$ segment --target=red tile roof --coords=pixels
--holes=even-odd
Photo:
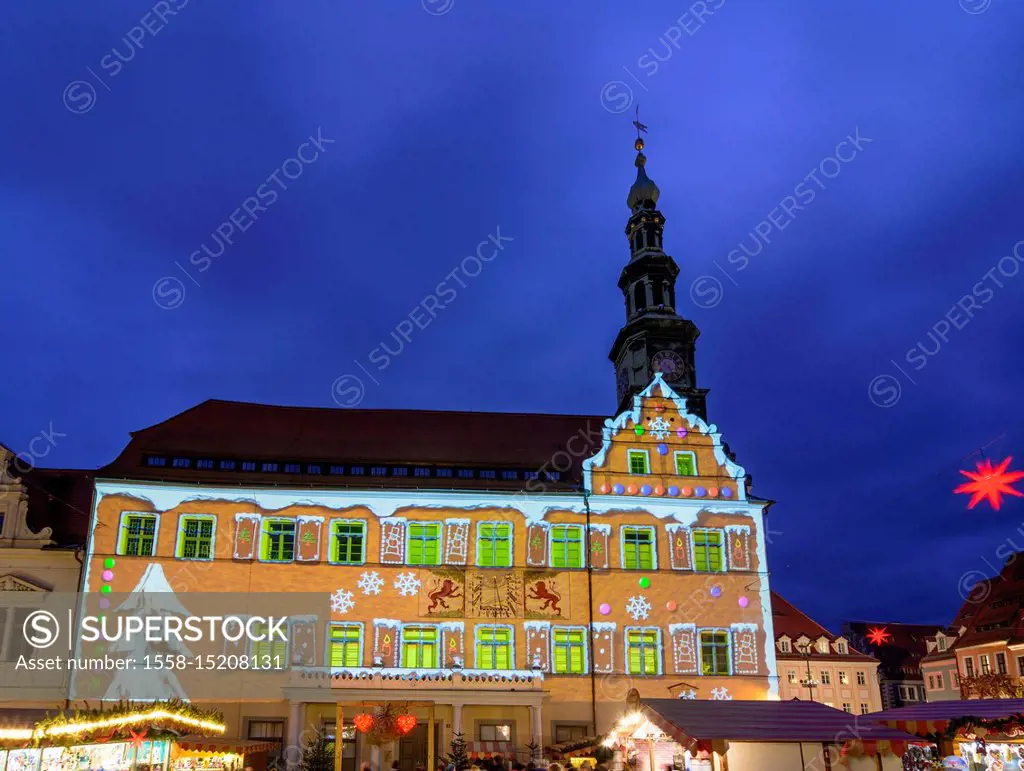
[[[784,635],[794,642],[802,636],[809,638],[812,642],[812,646],[809,650],[810,657],[816,659],[859,660],[876,660],[848,646],[849,654],[837,654],[832,647],[829,654],[821,654],[813,645],[820,637],[826,637],[831,645],[838,637],[812,619],[775,592],[771,592],[773,623],[776,641]],[[803,655],[794,650],[788,657],[803,659]],[[778,653],[777,658],[786,659],[788,654]]]
[[[920,661],[927,653],[927,640],[934,639],[936,632],[946,630],[945,625],[909,624],[889,622],[850,621],[844,623],[844,632],[848,634],[851,642],[861,650],[875,656],[880,662],[879,672],[884,678],[897,679],[908,677],[915,679],[921,679]],[[865,640],[871,628],[884,628],[891,636],[890,641],[878,646],[874,645]]]
[[[303,481],[278,472],[273,474],[202,471],[167,467],[154,468],[143,465],[144,454],[290,462],[415,464],[527,469],[560,471],[562,481],[579,481],[582,459],[599,450],[605,416],[394,410],[359,410],[335,408],[289,407],[216,400],[208,400],[160,423],[132,433],[130,442],[118,458],[101,470],[102,475],[211,481],[220,477],[236,482],[294,483]],[[480,486],[484,480],[434,480],[409,477],[407,484],[418,486]],[[522,481],[503,485],[499,480],[486,480],[486,487],[523,487]],[[316,484],[346,484],[344,479],[317,477]],[[387,486],[399,486],[403,480],[387,478]],[[372,479],[358,480],[361,486]]]
[[[953,623],[957,631],[965,627],[964,632],[949,649],[954,651],[976,645],[995,642],[1024,643],[1024,560],[1024,552],[1009,557],[997,576],[980,583],[961,607]]]
[[[888,740],[897,741],[917,741],[916,737],[880,724],[863,716],[850,714],[816,702],[799,700],[779,701],[647,699],[641,701],[651,719],[664,730],[670,725],[676,731],[699,741],[721,739],[737,741],[794,742],[798,741],[840,743],[846,738],[856,737],[866,741]]]

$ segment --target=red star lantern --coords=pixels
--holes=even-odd
[[[988,500],[993,509],[998,511],[1001,507],[1003,494],[1024,497],[1024,493],[1012,487],[1012,483],[1024,478],[1024,472],[1018,471],[1007,472],[1007,469],[1013,457],[1007,457],[995,468],[987,458],[976,464],[977,472],[960,470],[960,473],[972,481],[960,485],[954,489],[954,493],[972,495],[967,508],[972,509],[984,499]]]
[[[888,633],[886,627],[874,627],[868,630],[867,640],[877,647],[884,644],[892,639],[891,633]]]
[[[140,733],[129,729],[130,739],[131,744],[136,750],[140,749],[148,733],[148,728],[144,728]]]

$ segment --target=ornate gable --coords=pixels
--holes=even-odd
[[[602,448],[596,455],[583,461],[585,487],[596,493],[629,496],[644,496],[733,501],[746,501],[746,472],[727,456],[717,428],[687,410],[686,400],[674,392],[664,381],[661,373],[656,373],[653,381],[634,398],[633,408],[604,423]]]
[[[0,592],[15,591],[28,591],[43,592],[50,591],[49,588],[12,574],[0,575]]]

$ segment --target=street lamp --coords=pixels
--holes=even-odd
[[[800,685],[808,689],[809,698],[813,703],[814,699],[813,691],[818,685],[818,681],[813,679],[810,666],[810,656],[811,652],[809,643],[802,646],[798,646],[798,650],[806,659],[807,677],[800,681]]]

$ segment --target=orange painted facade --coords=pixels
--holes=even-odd
[[[765,549],[764,502],[748,500],[745,472],[728,457],[716,428],[685,412],[685,404],[657,377],[629,411],[606,423],[602,450],[583,464],[590,495],[529,490],[517,494],[481,491],[235,488],[108,480],[98,482],[84,589],[95,594],[108,585],[115,594],[132,592],[155,564],[176,596],[199,592],[316,593],[335,598],[332,613],[301,633],[313,636],[312,654],[300,654],[292,630],[291,672],[253,705],[225,709],[235,733],[244,736],[246,715],[273,713],[306,723],[324,718],[339,703],[338,718],[378,701],[413,702],[424,720],[426,703],[443,728],[439,742],[459,727],[473,740],[501,704],[518,744],[553,741],[563,725],[583,725],[589,733],[608,729],[630,687],[651,698],[778,698]],[[192,516],[213,521],[209,559],[183,559],[183,523]],[[357,627],[361,647],[356,661],[327,661],[331,623]],[[359,564],[338,564],[337,522],[364,528]],[[127,530],[137,516],[155,516],[153,545],[131,557]],[[509,661],[488,658],[481,630],[510,629]],[[410,629],[432,629],[434,650],[416,653],[430,665],[410,666]],[[293,535],[286,559],[270,560],[267,534],[272,522]],[[428,546],[414,547],[425,523],[437,523],[439,537]],[[314,671],[332,685],[310,690],[297,675]],[[563,542],[578,536],[581,563],[575,568]],[[510,533],[510,561],[494,541],[494,533]],[[433,558],[440,564],[414,564],[417,554]],[[103,578],[108,558],[114,559],[113,575]]]

